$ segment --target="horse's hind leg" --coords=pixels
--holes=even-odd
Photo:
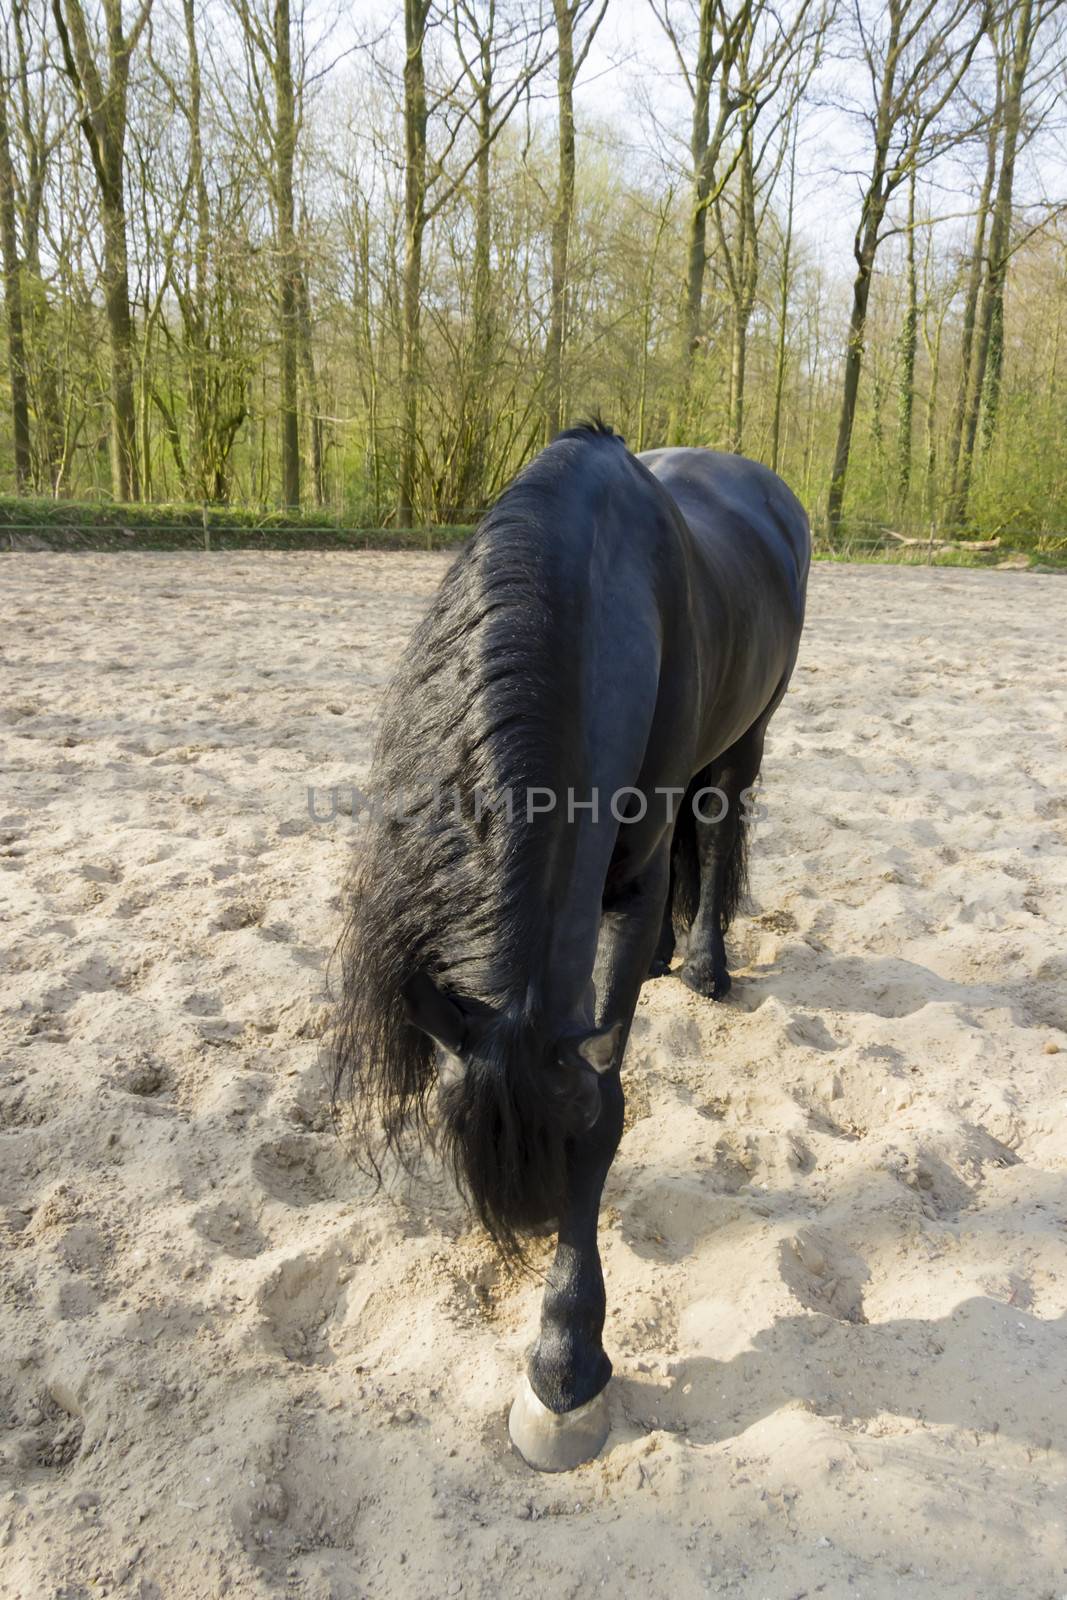
[[[673,917],[674,871],[672,859],[669,886],[659,936],[648,972],[648,977],[657,978],[667,974],[675,952],[676,943]]]
[[[700,882],[699,901],[690,932],[686,959],[679,976],[696,993],[718,1000],[724,999],[732,986],[726,959],[725,936],[744,893],[746,880],[746,819],[742,796],[756,781],[762,760],[765,731],[770,716],[766,714],[704,774],[707,787],[720,791],[698,798],[695,826]]]
[[[613,1367],[601,1344],[607,1301],[597,1242],[598,1215],[603,1187],[622,1134],[624,1105],[620,1066],[640,988],[660,932],[669,871],[667,846],[605,909],[596,970],[600,1029],[620,1025],[613,1063],[600,1077],[601,1112],[592,1128],[569,1146],[567,1196],[559,1228],[557,1252],[546,1282],[539,1336],[531,1356],[527,1376],[508,1420],[512,1441],[529,1464],[543,1470],[568,1470],[597,1455],[610,1429],[605,1391]]]

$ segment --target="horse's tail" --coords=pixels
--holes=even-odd
[[[689,785],[676,821],[672,845],[672,918],[676,936],[687,934],[697,913],[701,892],[701,880],[695,799],[701,789],[713,785],[712,769],[706,769],[696,775]],[[748,836],[749,810],[744,793],[739,801],[730,801],[734,815],[725,817],[718,825],[722,839],[729,846],[719,881],[718,918],[720,931],[724,936],[746,898],[748,885]]]
[[[749,812],[743,796],[736,801],[731,801],[736,813],[730,837],[731,842],[720,882],[719,917],[720,931],[725,936],[737,912],[745,902],[748,894],[749,838],[748,832]]]
[[[559,1215],[564,1192],[566,1144],[575,1127],[576,1104],[527,1046],[532,1032],[521,1022],[486,1018],[475,1049],[464,1052],[464,1063],[443,1055],[440,1076],[437,1050],[428,1034],[410,1023],[404,992],[414,977],[432,968],[417,894],[403,894],[390,877],[389,853],[370,847],[362,871],[350,887],[347,919],[335,958],[341,968],[330,1060],[335,1117],[344,1102],[350,1107],[352,1140],[357,1161],[380,1183],[382,1156],[387,1152],[409,1170],[424,1141],[440,1152],[477,1217],[508,1259],[522,1261],[522,1235],[541,1229]]]
[[[676,938],[687,935],[697,912],[700,895],[700,872],[693,798],[699,787],[698,779],[693,779],[688,787],[675,822],[671,859],[671,912]]]

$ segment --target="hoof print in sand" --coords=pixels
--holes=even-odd
[[[780,1244],[779,1266],[782,1278],[796,1299],[808,1310],[825,1314],[844,1322],[865,1323],[867,1319],[863,1307],[863,1286],[869,1278],[868,1268],[861,1259],[820,1230],[807,1229]]]
[[[925,1215],[933,1219],[951,1220],[969,1205],[973,1198],[973,1191],[942,1158],[927,1151],[920,1150],[904,1153],[894,1151],[887,1163],[888,1168],[898,1180],[915,1194]]]
[[[243,1259],[254,1258],[262,1252],[268,1242],[246,1210],[223,1203],[200,1210],[192,1219],[192,1225],[202,1238],[217,1246],[228,1255]]]
[[[142,1056],[134,1060],[117,1075],[117,1086],[127,1093],[141,1097],[152,1097],[159,1094],[167,1085],[167,1073],[161,1063],[149,1056]]]
[[[300,1207],[321,1203],[331,1197],[335,1172],[324,1137],[288,1134],[276,1140],[261,1145],[254,1155],[252,1163],[253,1175],[265,1191],[273,1198],[289,1205]]]
[[[30,1401],[21,1419],[27,1426],[13,1430],[5,1442],[5,1449],[0,1459],[12,1467],[32,1471],[42,1469],[59,1473],[70,1467],[81,1452],[84,1430],[83,1419],[58,1404],[50,1394],[45,1393]]]
[[[49,1102],[47,1091],[37,1092],[29,1087],[20,1087],[0,1097],[0,1130],[28,1129],[43,1126],[55,1113],[55,1105]]]
[[[257,902],[234,897],[223,905],[216,915],[212,925],[214,930],[223,932],[236,931],[260,925],[265,914],[265,908]]]
[[[329,1340],[330,1325],[343,1318],[347,1298],[345,1262],[339,1249],[333,1247],[317,1257],[303,1252],[277,1264],[256,1295],[268,1344],[289,1360],[307,1365],[330,1363],[335,1356]]]

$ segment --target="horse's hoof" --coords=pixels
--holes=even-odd
[[[693,992],[716,1001],[724,1000],[730,992],[732,983],[729,973],[724,969],[717,971],[712,967],[703,963],[686,962],[678,975],[681,979]]]
[[[599,1453],[610,1432],[609,1411],[605,1389],[584,1405],[565,1413],[551,1412],[536,1395],[525,1375],[509,1415],[509,1432],[513,1445],[527,1464],[540,1471],[553,1472],[569,1471],[592,1459]]]

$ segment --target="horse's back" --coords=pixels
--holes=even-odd
[[[784,581],[796,609],[798,626],[802,620],[804,594],[810,559],[810,533],[807,517],[799,500],[777,474],[762,464],[737,455],[694,447],[677,447],[644,452],[638,457],[676,503],[701,553],[722,576],[736,570],[737,576],[778,574]]]
[[[645,453],[637,458],[662,487],[677,508],[689,536],[691,617],[702,659],[704,713],[701,747],[705,759],[713,759],[758,722],[765,722],[783,695],[795,664],[803,625],[811,540],[807,518],[799,501],[772,470],[739,456],[697,448],[670,448]]]

